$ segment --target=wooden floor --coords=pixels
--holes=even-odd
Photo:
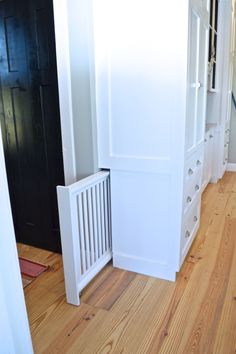
[[[31,259],[49,264],[51,268],[25,289],[25,294],[35,353],[80,353],[137,353],[141,354],[146,353],[187,354],[191,353],[208,354],[214,353],[225,354],[236,353],[236,174],[229,173],[216,185],[209,185],[203,196],[201,225],[199,233],[175,283],[161,280],[115,269],[109,264],[82,293],[82,305],[78,308],[66,304],[61,256],[52,253],[35,249],[27,246],[19,245],[19,254]]]

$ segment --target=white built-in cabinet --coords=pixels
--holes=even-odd
[[[234,51],[235,25],[235,0],[218,0],[218,7],[217,18],[212,22],[217,23],[217,41],[214,42],[217,49],[215,75],[215,88],[208,91],[207,100],[207,106],[206,123],[215,126],[214,131],[214,139],[215,141],[213,153],[213,162],[212,181],[216,182],[218,179],[222,178],[226,170],[228,159],[228,153],[230,129],[231,101],[232,101],[232,89],[233,71]],[[213,73],[211,71],[208,76],[211,77]],[[217,0],[213,0],[215,3]]]
[[[112,232],[113,264],[117,267],[174,281],[199,227],[201,199],[201,186],[203,166],[207,80],[208,32],[208,2],[200,0],[175,0],[158,2],[154,0],[94,0],[94,24],[96,99],[99,167],[110,169],[111,179]]]

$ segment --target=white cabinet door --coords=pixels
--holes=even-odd
[[[183,144],[184,138],[179,138],[184,131],[186,107],[186,83],[188,27],[187,29],[188,1],[181,1],[181,7],[178,1],[171,1],[171,12],[169,2],[161,2],[153,0],[103,0],[94,2],[94,31],[95,53],[96,95],[98,137],[98,153],[99,167],[120,170],[155,172],[168,173],[173,166],[170,162],[172,155],[176,153],[172,137],[175,132],[174,126],[179,128],[180,133],[177,138]]]
[[[199,52],[200,30],[200,18],[196,11],[191,8],[190,11],[190,30],[189,37],[190,35],[189,52],[189,69],[188,92],[188,103],[187,126],[187,132],[186,139],[187,151],[191,151],[195,147],[196,137],[197,106],[199,85],[198,75],[199,76],[198,70],[199,64]]]
[[[200,144],[203,141],[205,132],[205,121],[206,111],[207,89],[207,67],[208,45],[208,29],[202,20],[200,23],[200,29],[199,48],[198,79],[199,84],[197,106],[197,111],[196,134],[196,145]]]
[[[208,27],[206,21],[195,8],[190,8],[190,16],[189,59],[188,91],[188,106],[187,119],[186,142],[187,152],[190,152],[196,148],[199,144],[203,142],[205,122],[207,86],[207,62],[208,40]]]

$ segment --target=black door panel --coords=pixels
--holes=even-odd
[[[52,0],[6,0],[0,2],[0,76],[1,80],[0,105],[0,111],[10,193],[17,241],[54,251],[61,251],[56,193],[56,185],[64,183],[60,125],[59,105],[57,79],[53,13]]]

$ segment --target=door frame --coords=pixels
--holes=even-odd
[[[0,274],[0,295],[1,313],[3,316],[0,326],[0,337],[4,336],[1,341],[2,348],[4,352],[24,354],[24,353],[29,354],[33,353],[32,343],[27,315],[23,289],[20,271],[17,251],[9,195],[7,180],[4,154],[3,149],[2,135],[0,133],[0,193],[1,197],[0,210],[0,257],[1,261]]]
[[[64,170],[65,185],[73,184],[76,180],[76,160],[75,155],[74,132],[72,100],[71,75],[70,54],[69,41],[68,20],[67,5],[66,0],[53,0],[54,17],[56,52],[57,63],[58,83],[59,96],[60,116],[62,140],[62,147]]]
[[[62,144],[65,184],[67,186],[83,178],[79,170],[83,170],[84,177],[94,173],[98,171],[97,138],[96,103],[95,83],[94,50],[93,25],[93,0],[53,0],[56,50],[58,81],[60,113]],[[79,123],[83,142],[79,146],[75,138],[76,129],[78,128]],[[91,160],[90,166],[84,165],[84,161],[81,160],[81,150],[83,150],[84,157]],[[85,99],[90,107],[90,112],[81,103]],[[87,90],[85,94],[80,90],[84,84]],[[75,85],[75,79],[80,81],[80,85]],[[85,79],[86,71],[88,76]],[[81,57],[78,58],[77,52]]]

